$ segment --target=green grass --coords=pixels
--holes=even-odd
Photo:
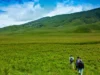
[[[77,56],[79,56],[81,57],[85,64],[84,75],[99,75],[100,73],[100,52],[100,33],[82,33],[84,34],[76,33],[67,33],[69,34],[62,33],[56,34],[58,33],[53,33],[45,34],[47,33],[38,34],[32,33],[30,34],[19,34],[11,35],[13,34],[5,35],[0,35],[0,75],[78,75],[76,70],[74,70],[70,69],[69,61],[69,57],[71,53],[75,58],[76,60]]]

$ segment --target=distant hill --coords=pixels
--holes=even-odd
[[[25,24],[20,25],[16,25],[5,27],[0,29],[0,33],[24,33],[39,32],[59,32],[74,33],[91,33],[100,32],[100,8],[96,8],[98,9],[95,9],[87,11],[80,12],[76,13],[70,14],[59,15],[51,17],[45,17],[35,21],[29,22]]]

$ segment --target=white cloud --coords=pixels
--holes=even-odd
[[[86,10],[92,9],[93,8],[92,5],[80,5],[74,6],[76,5],[68,4],[66,6],[65,2],[63,3],[58,3],[55,9],[49,13],[48,12],[47,16],[51,16],[63,14],[68,14],[72,13],[79,12]],[[70,0],[68,0],[68,1],[69,1]]]
[[[40,18],[43,17],[46,12],[45,11],[39,4],[36,5],[32,2],[27,2],[29,3],[20,4],[22,5],[19,4],[13,5],[6,7],[1,7],[0,9],[7,12],[4,12],[6,13],[0,14],[0,27],[8,26],[9,25],[20,24],[25,23],[29,21],[35,20]],[[37,1],[39,0],[35,0]]]
[[[8,17],[8,15],[4,14],[2,15],[0,15],[0,27],[3,27],[15,24],[21,24],[26,23],[24,21],[20,21],[18,22],[13,19]]]

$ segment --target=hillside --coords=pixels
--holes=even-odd
[[[95,9],[87,11],[81,12],[70,14],[59,15],[51,17],[45,17],[38,20],[27,23],[22,25],[18,25],[17,27],[17,25],[5,27],[0,29],[0,33],[24,33],[39,32],[62,32],[69,33],[67,32],[78,33],[88,33],[86,32],[90,33],[95,32],[100,32],[100,8],[96,8],[98,9]]]
[[[92,10],[77,13],[69,14],[59,15],[51,17],[47,17],[21,25],[17,25],[6,27],[0,29],[0,75],[79,75],[78,70],[74,69],[72,69],[70,64],[69,63],[69,56],[72,55],[74,56],[75,60],[75,62],[78,56],[81,57],[82,61],[83,61],[85,66],[84,68],[83,75],[100,75],[100,8]]]

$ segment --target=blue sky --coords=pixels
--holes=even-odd
[[[31,21],[44,17],[49,16],[53,16],[61,14],[68,14],[72,13],[77,12],[88,10],[96,8],[99,8],[100,6],[100,0],[0,0],[0,27],[6,27],[4,26],[14,25],[21,24]]]

